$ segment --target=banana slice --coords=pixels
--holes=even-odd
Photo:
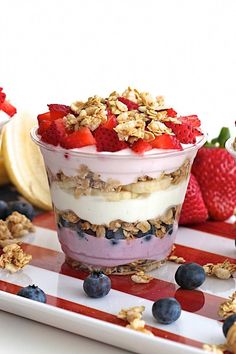
[[[128,191],[132,193],[142,194],[147,193],[151,193],[160,190],[164,190],[168,188],[170,186],[171,182],[171,177],[167,176],[158,180],[146,181],[134,183],[128,185],[122,186],[122,190],[124,190]]]
[[[41,155],[39,147],[32,142],[30,135],[31,128],[37,124],[36,118],[34,118],[27,113],[23,112],[17,115],[3,128],[2,145],[2,152],[6,169],[11,182],[15,185],[21,194],[33,204],[38,207],[47,210],[51,210],[52,207],[46,172],[45,169],[43,159]]]

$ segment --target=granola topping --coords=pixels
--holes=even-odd
[[[19,239],[23,236],[30,232],[35,232],[35,227],[27,217],[15,211],[10,215],[7,217],[6,221],[0,220],[0,245],[1,247],[5,247],[6,245],[19,242]]]
[[[145,321],[142,320],[142,316],[145,309],[145,307],[143,306],[137,306],[126,309],[122,309],[118,314],[117,317],[126,321],[130,323],[125,327],[150,335],[153,335],[153,333],[145,328]]]
[[[12,245],[8,245],[3,248],[3,253],[0,257],[0,268],[6,269],[7,270],[11,273],[15,273],[21,269],[31,261],[32,257],[31,255],[25,253],[22,249],[18,244],[10,244]]]
[[[234,264],[230,263],[227,259],[222,263],[216,263],[218,264],[209,263],[203,266],[205,273],[209,276],[215,276],[220,279],[228,279],[233,276],[233,274],[236,270],[236,264]]]
[[[236,313],[236,292],[234,292],[229,298],[229,299],[222,303],[219,308],[218,313],[218,315],[224,319],[225,319],[229,316]]]

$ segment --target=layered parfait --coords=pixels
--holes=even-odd
[[[3,91],[3,88],[0,87],[0,132],[3,125],[5,125],[9,120],[9,118],[13,117],[16,113],[16,108],[6,99],[6,95]]]
[[[181,116],[170,106],[166,105],[162,96],[154,98],[148,93],[129,88],[121,94],[115,91],[106,98],[95,96],[85,101],[76,101],[71,106],[55,104],[48,105],[49,111],[38,116],[39,127],[32,130],[32,138],[40,146],[44,159],[49,179],[52,199],[56,215],[59,241],[68,261],[72,266],[89,270],[98,269],[108,273],[125,274],[135,272],[142,269],[149,270],[157,267],[164,261],[171,251],[175,238],[181,206],[185,196],[191,165],[198,149],[205,142],[200,129],[200,121],[196,115]]]

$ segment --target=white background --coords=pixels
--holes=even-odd
[[[217,134],[222,125],[229,125],[235,134],[234,122],[236,117],[236,4],[235,0],[85,0],[0,0],[0,84],[9,94],[9,98],[20,107],[35,112],[46,109],[46,103],[62,102],[66,103],[95,94],[106,95],[115,89],[122,91],[129,85],[144,91],[149,91],[156,95],[163,94],[178,112],[184,114],[197,113],[202,120],[207,131],[212,137]]]

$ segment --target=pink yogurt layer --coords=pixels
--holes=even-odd
[[[100,267],[112,267],[129,263],[136,261],[138,259],[147,259],[160,261],[166,258],[170,253],[174,242],[177,229],[175,225],[172,235],[167,234],[161,239],[157,237],[153,236],[148,240],[145,240],[145,237],[129,240],[114,240],[103,238],[99,238],[86,234],[82,237],[74,230],[62,227],[63,228],[58,229],[58,236],[63,252],[69,257],[84,264]]]

